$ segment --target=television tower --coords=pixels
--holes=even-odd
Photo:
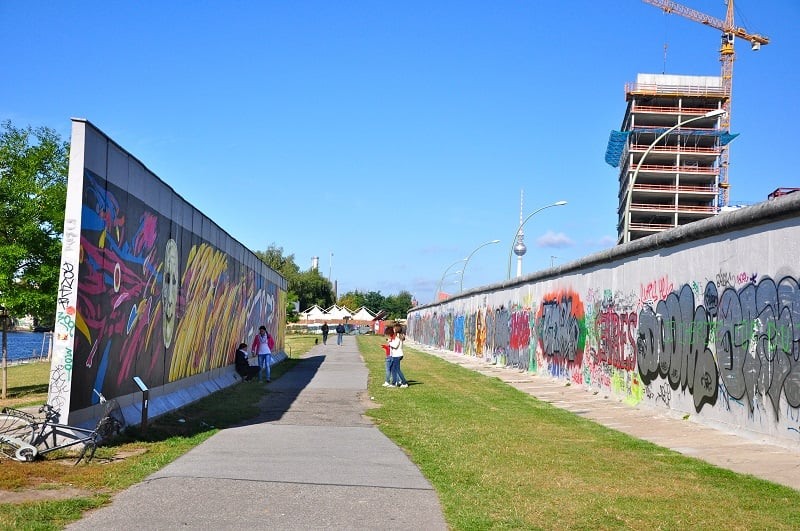
[[[520,196],[520,228],[516,235],[516,243],[513,248],[513,252],[517,255],[517,272],[516,276],[519,277],[522,275],[522,257],[526,254],[527,248],[524,243],[524,232],[521,226],[523,222],[523,204],[524,190],[521,189]]]

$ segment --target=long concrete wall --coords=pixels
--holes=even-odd
[[[648,404],[690,416],[693,420],[738,431],[744,435],[769,438],[781,444],[800,445],[800,192],[688,225],[592,255],[576,262],[503,283],[478,288],[439,303],[418,307],[409,312],[408,335],[415,342],[485,359],[487,363],[499,364],[553,377],[636,404]]]
[[[60,410],[61,418],[80,425],[98,414],[98,392],[131,406],[141,392],[133,377],[137,377],[151,390],[152,412],[163,412],[235,381],[232,368],[236,346],[243,341],[249,344],[261,324],[276,338],[276,351],[283,351],[285,320],[286,280],[259,260],[257,256],[186,201],[124,149],[85,120],[73,119],[60,281],[48,401]]]

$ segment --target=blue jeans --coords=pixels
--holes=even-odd
[[[407,384],[407,380],[401,370],[400,365],[401,357],[390,357],[391,361],[391,375],[393,382],[389,382],[395,385],[402,385]]]
[[[343,334],[341,333],[337,333],[337,345],[341,345],[342,344],[342,340]]]
[[[392,358],[388,356],[387,355],[385,362],[385,382],[391,384],[392,382]]]
[[[270,366],[271,358],[270,354],[263,355],[259,354],[258,357],[258,362],[260,370],[259,373],[259,379],[261,379],[261,372],[265,371],[267,381],[271,380],[271,364]]]

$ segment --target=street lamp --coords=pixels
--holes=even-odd
[[[458,270],[449,273],[443,276],[439,284],[437,291],[437,295],[436,296],[438,301],[438,295],[442,293],[442,287],[444,282],[444,278],[450,276],[456,275],[462,273],[462,270]],[[459,281],[454,281],[455,284]]]
[[[9,316],[7,308],[4,306],[0,306],[0,320],[2,320],[2,391],[1,396],[4,401],[7,397],[7,324]]]
[[[447,267],[443,273],[438,286],[434,302],[438,299],[438,295],[441,291],[443,283],[448,271],[454,266],[459,263],[464,262],[468,259],[463,257],[462,259],[458,260]],[[458,271],[459,274],[462,271]],[[455,272],[451,274],[456,274]]]
[[[463,281],[464,271],[469,261],[474,254],[480,249],[488,245],[498,243],[501,241],[496,239],[495,240],[489,241],[482,244],[475,249],[469,254],[467,258],[464,259],[464,266],[462,267],[460,285],[460,292],[463,291]]]
[[[657,137],[647,148],[638,162],[630,179],[628,186],[625,209],[623,212],[625,224],[625,231],[623,237],[623,243],[630,242],[631,208],[633,188],[640,169],[646,157],[654,148],[659,142],[674,130],[687,124],[698,120],[720,116],[727,112],[723,109],[718,108],[710,111],[702,115],[693,117],[680,122],[669,128]]]
[[[562,200],[542,207],[529,214],[520,224],[515,233],[515,236],[512,240],[512,246],[509,254],[508,265],[507,280],[510,280],[511,274],[512,256],[513,256],[516,243],[520,238],[520,233],[529,219],[542,210],[552,207],[566,205],[567,201]]]

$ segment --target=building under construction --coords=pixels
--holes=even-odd
[[[636,83],[626,84],[627,107],[620,130],[611,132],[606,158],[609,164],[620,169],[618,199],[618,244],[715,215],[724,204],[727,182],[721,157],[724,147],[733,137],[721,125],[728,94],[720,77],[649,74],[638,74]]]

